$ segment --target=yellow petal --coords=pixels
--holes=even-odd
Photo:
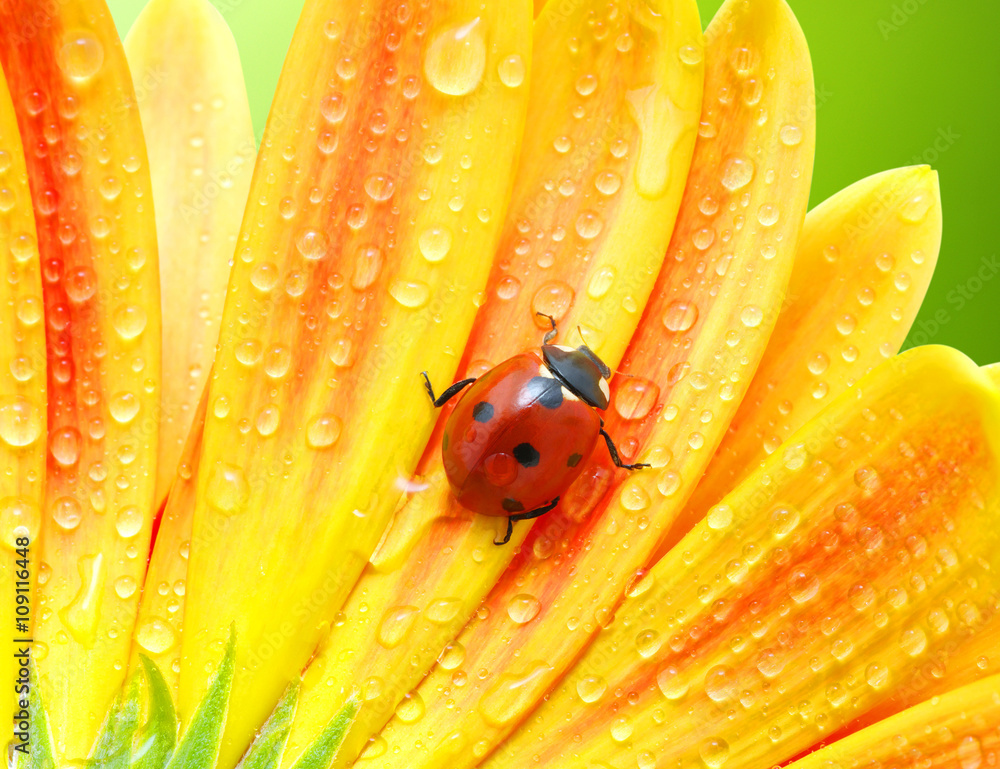
[[[207,0],[153,0],[146,5],[124,41],[145,132],[156,211],[163,314],[163,380],[161,396],[160,439],[156,498],[158,506],[167,495],[214,356],[230,268],[257,151],[237,46],[224,19]]]
[[[878,766],[885,768],[919,766],[928,769],[974,769],[996,765],[1000,758],[1000,676],[993,676],[980,682],[951,692],[923,703],[892,718],[825,747],[789,765],[789,769],[849,769]]]
[[[673,0],[657,5],[662,17],[611,15],[601,33],[577,40],[594,14],[608,14],[605,2],[582,2],[568,15],[545,14],[536,22],[527,133],[497,258],[459,370],[461,377],[480,375],[486,368],[528,348],[538,348],[549,321],[534,314],[542,311],[558,321],[562,338],[580,344],[579,332],[609,365],[616,366],[633,332],[661,265],[680,202],[695,140],[703,82],[701,30],[693,0]],[[350,694],[352,685],[364,682],[366,700],[334,765],[347,765],[432,665],[439,652],[465,624],[509,562],[530,524],[520,524],[511,545],[498,548],[492,543],[507,521],[472,515],[452,500],[440,461],[440,430],[425,452],[418,474],[426,488],[410,496],[345,607],[342,618],[309,667],[284,762],[291,765]],[[508,77],[524,75],[507,61]]]
[[[485,603],[482,615],[456,639],[466,652],[459,668],[435,668],[415,691],[427,707],[421,719],[397,718],[381,733],[390,748],[380,762],[386,766],[467,766],[479,759],[516,726],[611,615],[628,582],[644,566],[709,459],[764,348],[774,317],[763,310],[776,304],[790,273],[792,252],[805,212],[813,153],[812,85],[810,64],[802,33],[786,5],[769,0],[752,4],[730,3],[709,29],[702,131],[666,261],[622,368],[634,378],[616,377],[612,406],[604,417],[627,460],[650,461],[656,469],[634,473],[614,472],[603,450],[557,508],[534,525],[520,553]],[[793,144],[780,142],[781,128],[793,123],[799,131]]]
[[[959,639],[979,632],[1000,586],[1000,529],[997,525],[1000,478],[1000,394],[970,360],[948,348],[926,346],[885,363],[822,411],[710,513],[634,587],[609,629],[600,635],[559,687],[485,767],[541,765],[552,768],[587,765],[688,764],[700,759],[709,766],[770,766],[784,762],[908,686],[907,674],[935,659]]]
[[[997,386],[1000,386],[1000,363],[984,366],[984,370],[987,374]]]
[[[130,665],[132,671],[141,670],[140,654],[147,656],[157,665],[176,700],[179,680],[181,644],[185,612],[189,555],[191,547],[197,483],[197,468],[201,459],[202,439],[207,403],[207,390],[196,407],[194,420],[158,523],[154,544],[144,582],[135,629]],[[211,547],[213,542],[209,541],[202,546]]]
[[[0,53],[24,142],[38,229],[38,247],[42,260],[48,359],[48,460],[39,595],[41,606],[35,633],[41,688],[57,748],[65,759],[85,758],[124,675],[139,593],[121,598],[119,585],[140,581],[145,569],[151,525],[157,443],[160,370],[160,313],[155,226],[145,148],[130,75],[112,18],[101,0],[67,0],[38,13],[36,2],[10,0],[0,5]],[[30,16],[32,35],[22,34]]]
[[[475,315],[474,297],[485,285],[506,209],[528,100],[528,88],[501,80],[503,60],[516,55],[529,67],[531,8],[527,0],[489,5],[463,0],[433,7],[378,1],[324,0],[307,5],[293,41],[265,133],[232,272],[210,389],[188,579],[179,702],[181,719],[190,719],[233,621],[237,627],[237,665],[220,766],[232,766],[289,682],[304,666],[376,545],[433,426],[434,413],[418,375],[425,369],[435,383],[451,380]],[[448,253],[426,244],[447,233]]]
[[[38,574],[46,447],[46,375],[45,330],[42,320],[42,289],[36,230],[23,150],[15,113],[5,78],[0,71],[0,259],[0,271],[10,279],[0,281],[0,413],[0,582],[7,596],[0,619],[13,642],[10,652],[1,656],[0,673],[8,683],[24,677],[28,659],[13,656],[31,646],[18,640],[31,638],[38,607],[33,594]],[[0,700],[0,718],[6,726],[13,723],[15,697],[9,689]]]
[[[937,173],[924,166],[887,171],[856,183],[824,202],[808,215],[798,247],[788,293],[761,364],[723,442],[663,548],[674,544],[756,465],[837,395],[882,361],[898,352],[923,300],[936,263],[941,239],[941,207]]]

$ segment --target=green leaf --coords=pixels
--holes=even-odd
[[[326,769],[331,763],[359,709],[359,701],[352,699],[329,722],[319,737],[302,756],[292,769]]]
[[[166,769],[212,769],[217,759],[224,725],[226,720],[235,666],[235,628],[231,626],[229,640],[225,653],[215,677],[204,698],[198,707],[189,726],[176,751],[171,757]]]
[[[168,758],[176,743],[178,723],[171,693],[156,663],[145,655],[139,654],[148,686],[149,708],[148,719],[138,735],[132,759],[132,769],[162,769],[166,764]]]
[[[27,754],[16,748],[22,744],[16,737],[10,744],[15,747],[13,753],[17,769],[56,769],[51,734],[40,693],[39,683],[33,662],[30,666],[30,691],[28,695],[28,717],[30,741],[26,747]],[[22,709],[18,703],[15,714]]]
[[[120,692],[106,718],[103,728],[92,753],[86,764],[91,769],[127,769],[131,759],[132,740],[139,726],[140,702],[140,672],[136,671],[130,678],[126,689]]]
[[[296,682],[289,685],[288,689],[255,739],[247,753],[236,769],[275,769],[279,765],[295,713],[301,684]]]

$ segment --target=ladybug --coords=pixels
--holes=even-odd
[[[442,441],[443,464],[455,499],[466,509],[488,516],[507,517],[507,533],[496,545],[508,543],[515,522],[536,518],[556,507],[562,493],[582,471],[585,461],[602,435],[615,466],[631,470],[650,466],[644,463],[624,464],[598,413],[608,407],[610,368],[586,345],[574,348],[550,343],[558,333],[553,317],[539,313],[551,323],[540,350],[519,354],[497,365],[479,378],[464,379],[450,386],[437,398],[426,372],[421,373],[433,405],[439,408],[465,390],[446,424]]]

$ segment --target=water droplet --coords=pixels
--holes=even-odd
[[[115,329],[124,340],[129,340],[138,337],[145,329],[147,322],[147,316],[145,311],[141,306],[125,304],[118,307],[114,312],[112,321]]]
[[[151,654],[162,654],[170,650],[175,645],[177,640],[176,635],[168,622],[158,617],[147,617],[141,621],[136,628],[134,637],[138,645]]]
[[[378,202],[383,202],[389,200],[395,192],[395,182],[391,177],[383,173],[374,173],[367,176],[365,180],[364,185],[367,194],[374,200]]]
[[[687,300],[674,300],[668,307],[663,317],[664,326],[670,331],[678,333],[689,331],[697,321],[699,316],[698,308],[696,304]]]
[[[279,379],[285,376],[290,368],[291,358],[291,352],[288,347],[281,345],[274,345],[268,351],[265,357],[264,364],[265,373],[270,377],[274,379]]]
[[[639,377],[631,377],[623,380],[621,387],[617,389],[614,398],[615,409],[621,417],[627,420],[640,420],[645,418],[658,403],[660,392],[659,386],[649,380]]]
[[[777,206],[769,204],[764,204],[759,207],[757,217],[760,224],[765,227],[773,226],[779,220],[779,210]]]
[[[718,703],[724,702],[735,698],[738,692],[738,683],[736,675],[731,667],[720,665],[712,668],[705,675],[704,683],[706,693],[711,700]]]
[[[538,688],[546,682],[546,674],[552,671],[552,665],[539,661],[529,666],[524,674],[504,673],[487,691],[480,700],[478,706],[480,714],[488,724],[498,727],[508,723],[535,705],[539,694]]]
[[[802,129],[795,125],[788,124],[781,127],[779,134],[781,142],[785,145],[790,147],[799,145],[802,140]]]
[[[405,724],[414,723],[424,716],[425,706],[420,694],[416,692],[409,692],[403,698],[396,708],[395,714],[398,719]]]
[[[873,688],[878,689],[883,688],[889,680],[889,670],[885,665],[876,662],[867,666],[865,673],[867,683]]]
[[[21,396],[4,396],[0,401],[0,438],[10,446],[16,448],[29,446],[35,442],[41,434],[42,428],[42,418],[37,408],[28,400]]]
[[[753,178],[755,170],[753,162],[746,158],[739,156],[732,156],[725,161],[723,168],[722,185],[731,192],[738,190],[746,186]]]
[[[68,496],[64,496],[56,499],[52,504],[51,510],[53,519],[58,526],[67,531],[71,531],[77,528],[82,518],[82,508],[80,504],[74,497]]]
[[[924,631],[919,628],[911,628],[904,631],[901,635],[899,645],[903,652],[912,657],[916,657],[923,653],[927,647],[927,637]]]
[[[454,619],[462,608],[463,603],[461,599],[453,598],[446,598],[433,601],[425,608],[424,613],[428,620],[436,624],[444,624],[449,622]]]
[[[728,528],[732,524],[733,518],[733,510],[729,505],[723,504],[719,504],[712,507],[706,515],[706,523],[710,529],[721,530]]]
[[[809,371],[813,374],[818,376],[824,373],[827,369],[829,365],[829,357],[823,353],[817,353],[809,359],[807,366]]]
[[[214,469],[209,481],[206,493],[207,501],[224,514],[232,515],[241,511],[249,500],[250,494],[249,484],[242,469],[233,465],[222,463]]]
[[[96,291],[97,285],[97,278],[94,270],[87,266],[83,266],[71,270],[64,279],[64,285],[68,299],[75,303],[83,303],[92,297]]]
[[[33,327],[41,320],[44,314],[42,301],[38,298],[29,296],[20,299],[17,305],[16,313],[19,321],[24,325],[28,327]]]
[[[280,412],[279,407],[273,404],[269,404],[262,408],[258,414],[255,424],[256,430],[261,436],[266,437],[274,434],[279,426],[280,420]]]
[[[412,309],[420,308],[428,302],[430,295],[430,287],[422,281],[408,281],[396,278],[389,287],[389,293],[400,305]]]
[[[140,509],[137,506],[131,505],[120,509],[116,515],[115,527],[120,536],[127,539],[134,537],[141,531],[144,523],[144,517]]]
[[[510,300],[517,296],[520,290],[520,282],[515,278],[508,276],[499,281],[496,288],[496,295],[502,300]]]
[[[135,418],[139,411],[140,407],[140,401],[133,393],[127,392],[123,392],[113,395],[109,402],[109,411],[113,419],[120,424],[128,424]]]
[[[418,247],[423,257],[429,262],[434,263],[442,261],[448,254],[452,246],[453,238],[451,231],[443,227],[432,227],[423,231],[418,238]]]
[[[254,366],[259,362],[262,355],[262,347],[259,341],[250,339],[241,341],[236,347],[235,352],[235,356],[238,362],[246,366]]]
[[[536,617],[540,611],[541,605],[538,599],[531,595],[527,594],[520,594],[509,600],[507,609],[508,615],[512,621],[518,624],[526,624]]]
[[[585,97],[591,95],[597,89],[598,83],[597,77],[592,74],[584,74],[577,79],[575,86],[575,88],[578,94]]]
[[[970,735],[962,738],[959,743],[956,752],[959,764],[959,769],[980,769],[984,764],[984,758],[981,741],[978,737]],[[991,750],[989,754],[988,765],[994,763],[994,754]]]
[[[81,443],[81,435],[75,427],[67,426],[53,431],[50,435],[50,451],[57,464],[67,467],[74,465],[79,460]]]
[[[635,166],[635,181],[638,192],[646,198],[657,199],[667,191],[672,165],[670,155],[675,144],[672,136],[668,138],[663,135],[664,126],[675,125],[681,111],[662,87],[655,84],[627,91],[626,96],[629,110],[639,129],[639,156]]]
[[[763,321],[763,311],[758,307],[754,305],[748,305],[740,312],[740,319],[744,326],[751,328],[759,327]]]
[[[602,698],[607,689],[607,683],[604,678],[597,676],[586,676],[578,681],[576,688],[577,693],[583,702],[588,703],[594,703]]]
[[[930,193],[926,191],[920,191],[903,204],[900,210],[900,217],[906,222],[916,224],[923,221],[934,204],[934,196]]]
[[[90,30],[78,30],[64,35],[63,42],[57,56],[57,62],[59,67],[67,77],[76,82],[83,83],[93,77],[102,67],[104,60],[104,48],[100,42]]]
[[[871,465],[859,467],[855,472],[854,477],[855,483],[859,488],[868,493],[873,493],[879,489],[881,485],[881,481],[877,472]]]
[[[124,575],[115,580],[114,586],[116,594],[123,599],[127,599],[134,595],[138,587],[135,579],[129,575]]]
[[[440,92],[448,95],[459,96],[470,93],[476,89],[482,80],[485,69],[487,56],[484,23],[477,17],[466,23],[446,28],[435,34],[427,47],[424,62],[424,72],[431,85]]]
[[[636,638],[636,648],[640,656],[647,659],[655,655],[661,648],[663,641],[659,633],[654,630],[646,630],[639,633]]]
[[[557,321],[561,321],[570,309],[575,295],[573,289],[563,282],[556,281],[545,284],[539,288],[532,299],[531,308],[536,323],[543,328],[549,328],[549,322],[547,318],[541,317],[538,313],[550,316]]]
[[[803,569],[795,569],[788,578],[786,583],[790,596],[794,602],[800,604],[808,602],[818,594],[820,586],[820,581],[816,576]]]
[[[623,743],[629,740],[633,733],[633,727],[631,721],[626,717],[619,717],[614,720],[610,728],[610,732],[613,739],[619,743]]]
[[[420,612],[416,606],[398,606],[387,611],[378,627],[377,636],[378,643],[388,650],[400,645],[412,627]]]
[[[498,74],[501,81],[505,86],[513,88],[520,86],[523,82],[525,77],[526,71],[522,58],[515,54],[505,57],[498,66]]]
[[[305,259],[315,261],[323,258],[326,254],[329,248],[329,241],[325,232],[310,228],[301,231],[298,235],[296,241],[296,247],[299,252]]]
[[[356,290],[364,290],[376,282],[383,266],[383,255],[381,249],[374,245],[367,245],[359,247],[356,253],[354,269],[351,280],[352,287]]]
[[[585,240],[591,240],[597,237],[603,229],[603,221],[597,212],[590,210],[584,210],[577,218],[575,224],[575,229],[579,236]]]
[[[341,430],[341,422],[337,417],[331,414],[323,414],[313,418],[308,424],[306,432],[307,444],[313,449],[324,449],[330,447],[338,440]]]
[[[702,52],[700,48],[694,45],[684,45],[678,51],[678,57],[681,62],[689,66],[694,66],[700,64],[702,60]]]
[[[70,634],[81,644],[89,648],[95,643],[100,616],[101,600],[103,596],[106,573],[103,554],[81,556],[78,562],[78,572],[80,576],[80,588],[71,603],[59,611],[59,615]]]

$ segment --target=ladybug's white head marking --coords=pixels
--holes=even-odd
[[[599,386],[606,399],[610,402],[610,390],[608,382],[606,379],[602,378],[599,382]]]
[[[569,353],[575,352],[575,348],[563,345],[552,345],[552,346]]]
[[[571,401],[579,401],[580,399],[578,396],[566,387],[562,385],[561,389],[564,400]]]

